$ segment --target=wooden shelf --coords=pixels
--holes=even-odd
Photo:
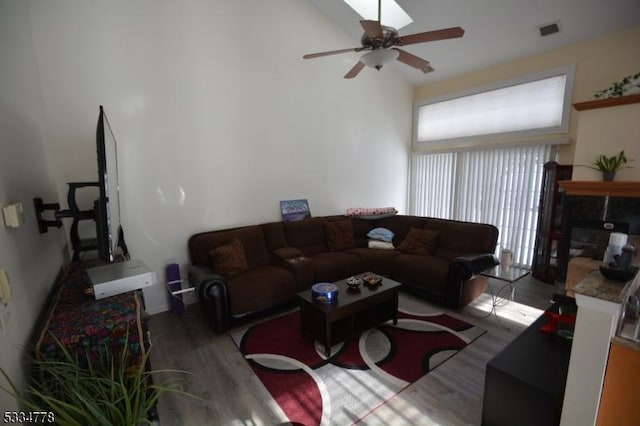
[[[640,182],[616,182],[588,181],[580,181],[567,180],[558,182],[559,186],[565,190],[567,195],[590,196],[604,196],[627,197],[640,197]]]
[[[602,108],[635,103],[640,103],[640,94],[633,94],[624,96],[612,98],[599,99],[590,101],[575,103],[573,105],[574,108],[579,111],[593,109]]]

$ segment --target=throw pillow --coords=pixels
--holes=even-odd
[[[394,249],[393,243],[389,242],[371,239],[369,239],[368,242],[368,248],[375,249]]]
[[[337,221],[327,222],[324,223],[326,240],[328,247],[330,251],[340,251],[354,247],[353,230],[351,219]]]
[[[212,265],[216,272],[225,278],[229,279],[248,269],[247,263],[243,246],[241,242],[238,238],[234,238],[231,243],[217,247],[209,252],[209,255],[211,259]]]
[[[404,239],[397,248],[405,254],[426,255],[432,255],[435,251],[439,232],[436,231],[426,230],[415,228],[411,228]]]
[[[382,241],[387,242],[392,242],[393,236],[394,238],[394,233],[388,229],[384,228],[375,228],[370,231],[367,235],[370,239]]]

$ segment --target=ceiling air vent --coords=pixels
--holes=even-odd
[[[561,31],[560,27],[560,23],[561,22],[557,21],[555,22],[538,26],[538,28],[541,37],[544,37]]]

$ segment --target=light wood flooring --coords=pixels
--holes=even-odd
[[[186,376],[186,390],[201,399],[196,399],[174,394],[166,394],[159,400],[160,425],[249,425],[254,426],[288,424],[284,415],[249,367],[228,335],[216,335],[204,321],[199,304],[188,305],[187,311],[182,317],[165,312],[151,317],[150,326],[152,340],[151,361],[154,369],[175,369],[188,371],[194,374]],[[554,287],[540,282],[528,276],[517,282],[514,301],[497,307],[497,315],[487,315],[491,308],[492,297],[488,291],[472,304],[460,311],[452,311],[433,305],[401,292],[400,307],[430,306],[434,310],[443,311],[483,328],[487,333],[433,371],[406,388],[360,421],[359,425],[479,425],[481,421],[482,401],[486,363],[550,305]],[[491,280],[490,285],[494,292],[502,286],[503,282]],[[164,374],[155,378],[156,383],[171,375]]]

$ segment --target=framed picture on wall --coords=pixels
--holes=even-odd
[[[296,221],[305,219],[311,217],[308,201],[305,199],[300,199],[298,200],[286,200],[280,201],[280,205],[282,214],[283,221],[287,222],[290,221]]]

